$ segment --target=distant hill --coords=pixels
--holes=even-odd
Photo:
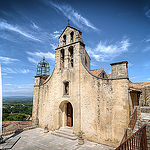
[[[32,102],[33,101],[33,97],[17,96],[13,96],[9,97],[3,97],[3,102],[10,102],[8,103],[12,102],[10,103],[19,102],[27,102],[25,101]]]

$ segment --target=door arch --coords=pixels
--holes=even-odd
[[[61,102],[61,103],[59,107],[59,127],[63,127],[67,126],[72,127],[73,125],[73,108],[72,104],[68,101],[65,101]]]

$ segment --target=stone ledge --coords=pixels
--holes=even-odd
[[[1,136],[6,136],[12,134],[14,134],[16,130],[14,131],[15,130],[11,131],[1,134],[3,135]],[[22,130],[24,131],[32,129],[39,127],[37,126],[30,126],[32,127],[27,127]]]

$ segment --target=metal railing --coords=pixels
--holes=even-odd
[[[147,146],[147,142],[146,129],[146,124],[144,125],[137,131],[131,136],[123,142],[120,146],[115,149],[117,150],[148,150]]]
[[[130,120],[129,126],[127,126],[133,130],[137,120],[137,108],[135,108],[134,112],[131,117]]]
[[[131,128],[133,130],[135,126],[137,119],[137,109],[136,107],[130,119],[130,121],[128,127],[125,131],[125,133],[122,139],[121,143],[123,143],[128,137],[128,128]]]

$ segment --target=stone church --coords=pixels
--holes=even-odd
[[[35,80],[34,91],[33,110],[32,119],[34,124],[38,124],[42,128],[48,127],[48,129],[54,131],[67,126],[72,127],[73,132],[76,136],[81,130],[84,134],[84,138],[88,140],[112,146],[118,146],[122,138],[127,127],[132,113],[135,106],[139,105],[139,99],[141,91],[136,87],[135,88],[136,83],[131,83],[128,77],[128,62],[126,61],[118,62],[110,64],[111,66],[111,74],[107,74],[103,69],[90,70],[90,57],[87,52],[84,45],[82,38],[82,32],[68,24],[62,33],[59,38],[59,42],[58,46],[55,50],[55,67],[51,75],[47,75],[43,73],[35,75]]]

